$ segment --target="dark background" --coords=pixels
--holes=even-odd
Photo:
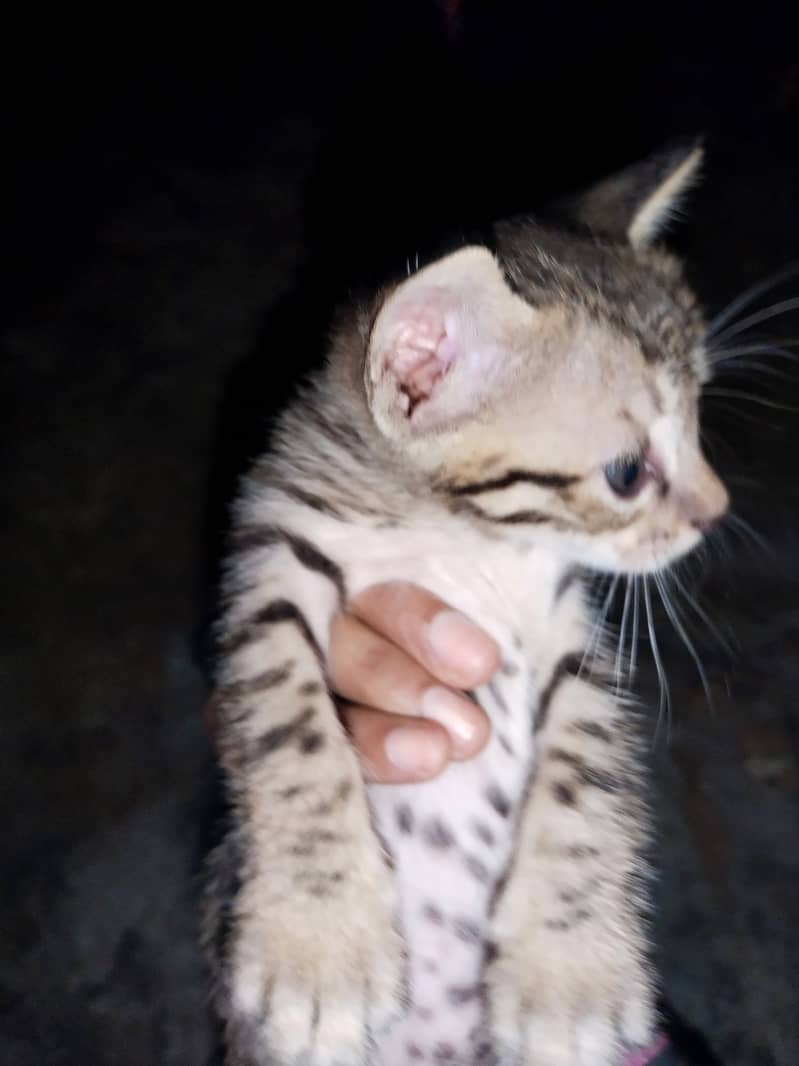
[[[196,1066],[213,1061],[203,970],[195,945],[197,875],[212,804],[213,772],[200,714],[206,691],[204,637],[224,506],[237,470],[265,439],[267,420],[304,369],[318,360],[332,306],[354,288],[396,267],[451,226],[536,207],[679,136],[706,135],[705,180],[673,238],[711,315],[751,284],[795,259],[799,245],[799,52],[789,4],[481,4],[465,0],[456,26],[432,3],[301,6],[246,21],[220,9],[175,26],[131,11],[9,28],[5,38],[4,169],[14,189],[6,199],[0,476],[2,588],[0,794],[3,826],[0,862],[0,1063],[18,1066]],[[709,444],[755,537],[733,526],[692,576],[692,592],[738,647],[728,655],[694,615],[714,703],[710,709],[691,660],[659,619],[674,705],[669,729],[648,715],[660,832],[657,937],[668,996],[730,1065],[793,1066],[799,1061],[798,733],[799,560],[795,460],[798,367],[773,353],[707,403]],[[799,337],[799,315],[764,321],[746,339]],[[760,297],[758,307],[797,293],[797,278]],[[645,640],[641,688],[657,703]]]

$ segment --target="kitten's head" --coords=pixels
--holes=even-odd
[[[365,369],[368,403],[377,428],[427,474],[451,505],[512,535],[549,539],[577,562],[604,569],[640,572],[659,568],[693,548],[727,508],[727,493],[700,451],[698,417],[700,389],[707,376],[703,318],[675,260],[651,243],[698,169],[701,151],[671,152],[626,171],[563,206],[574,224],[557,228],[518,218],[494,226],[495,247],[466,246],[412,275],[385,295],[370,329]]]

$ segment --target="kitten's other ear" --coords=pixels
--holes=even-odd
[[[519,346],[513,339],[520,327],[528,324],[536,312],[512,293],[493,254],[483,247],[466,247],[438,261],[403,282],[388,295],[375,320],[369,340],[364,371],[367,400],[378,428],[390,439],[400,440],[448,429],[477,414],[501,377],[506,377],[518,360]]]
[[[664,150],[607,178],[563,206],[570,214],[596,231],[620,239],[626,238],[634,247],[645,247],[655,240],[678,207],[683,196],[697,180],[704,154],[701,142],[694,140]]]

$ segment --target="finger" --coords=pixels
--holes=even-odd
[[[487,741],[489,730],[487,717],[479,706],[460,692],[442,686],[402,650],[350,615],[338,615],[331,626],[330,660],[329,667],[332,686],[345,700],[398,715],[419,716],[436,722],[448,731],[454,759],[468,758],[477,753]]]
[[[447,732],[437,723],[352,704],[343,704],[341,711],[342,718],[361,761],[364,777],[371,782],[398,784],[427,780],[437,775],[448,763],[451,753],[451,744]]]
[[[391,582],[372,587],[359,594],[347,608],[350,612],[406,652],[438,680],[456,688],[468,689],[488,681],[500,664],[500,651],[494,640],[458,611],[453,610],[427,590],[402,582]]]

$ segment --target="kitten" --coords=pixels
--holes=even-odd
[[[583,571],[644,572],[660,569],[693,548],[727,508],[727,494],[699,450],[697,403],[707,372],[703,318],[674,258],[651,245],[661,225],[696,173],[701,153],[694,149],[670,152],[626,171],[562,206],[559,229],[526,218],[497,223],[488,246],[466,244],[390,287],[350,313],[333,338],[328,364],[281,419],[270,453],[257,462],[243,485],[232,538],[220,648],[221,749],[232,802],[232,829],[212,860],[204,934],[216,968],[216,1005],[225,1022],[230,1066],[411,1066],[422,1062],[538,1066],[614,1066],[653,1037],[654,987],[645,929],[647,816],[640,792],[641,765],[630,710],[598,669],[587,666],[596,623],[583,590]],[[503,649],[503,664],[495,679],[474,694],[493,724],[485,751],[421,785],[366,785],[330,694],[324,669],[331,616],[350,598],[374,583],[395,579],[421,584],[483,627]]]

